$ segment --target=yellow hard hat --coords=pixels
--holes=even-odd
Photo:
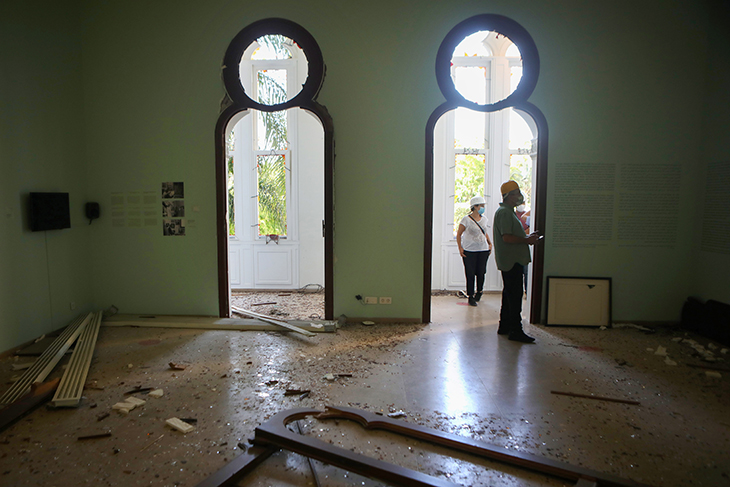
[[[501,194],[504,195],[510,192],[515,190],[519,190],[519,186],[518,183],[512,180],[509,180],[501,185]]]

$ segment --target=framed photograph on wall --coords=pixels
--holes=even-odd
[[[610,326],[612,322],[611,278],[562,277],[547,276],[547,325],[556,326],[584,326],[591,327]]]

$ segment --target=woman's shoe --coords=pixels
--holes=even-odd
[[[479,302],[482,296],[482,292],[479,292],[475,294],[474,298],[476,302]]]
[[[469,296],[468,298],[468,302],[469,306],[477,306],[477,301],[473,296]]]

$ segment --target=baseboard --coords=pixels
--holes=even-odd
[[[347,323],[361,323],[365,321],[369,321],[378,324],[420,324],[423,322],[418,318],[388,318],[366,317],[349,317],[345,318]]]

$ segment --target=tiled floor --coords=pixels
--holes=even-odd
[[[709,341],[674,329],[660,329],[651,335],[634,328],[597,329],[525,327],[538,341],[532,345],[518,344],[496,334],[499,295],[487,295],[476,309],[453,296],[433,297],[433,323],[426,325],[346,325],[336,334],[322,334],[312,338],[272,332],[245,332],[128,328],[102,328],[95,354],[85,398],[79,408],[57,411],[41,408],[0,434],[0,484],[52,486],[99,485],[195,485],[239,454],[255,427],[280,410],[301,407],[323,408],[326,404],[351,406],[373,412],[405,412],[405,421],[482,440],[510,451],[525,452],[654,485],[730,485],[730,372],[718,378],[688,364],[728,368],[727,361],[704,363],[684,339],[693,338],[707,347]],[[309,419],[301,422],[306,434],[463,485],[564,485],[559,481],[502,466],[497,467],[382,433],[368,433],[344,420],[336,424]],[[315,485],[307,462],[297,455],[283,452],[270,459],[239,485]],[[164,388],[166,394],[158,400],[137,394],[148,403],[126,415],[115,412],[100,421],[96,420],[135,386]],[[322,486],[373,485],[384,484],[315,462]],[[195,431],[184,435],[165,427],[164,420],[173,416],[197,419]],[[551,390],[639,401],[639,406],[551,394]],[[80,434],[111,430],[111,438],[77,441]],[[0,363],[0,379],[4,383],[12,375],[10,358]],[[286,388],[310,389],[310,397],[283,396]],[[653,352],[660,345],[665,347],[675,367]],[[184,371],[169,370],[170,361],[187,364]],[[328,373],[353,375],[329,381],[322,377]],[[713,350],[718,359],[728,359],[721,346]]]

